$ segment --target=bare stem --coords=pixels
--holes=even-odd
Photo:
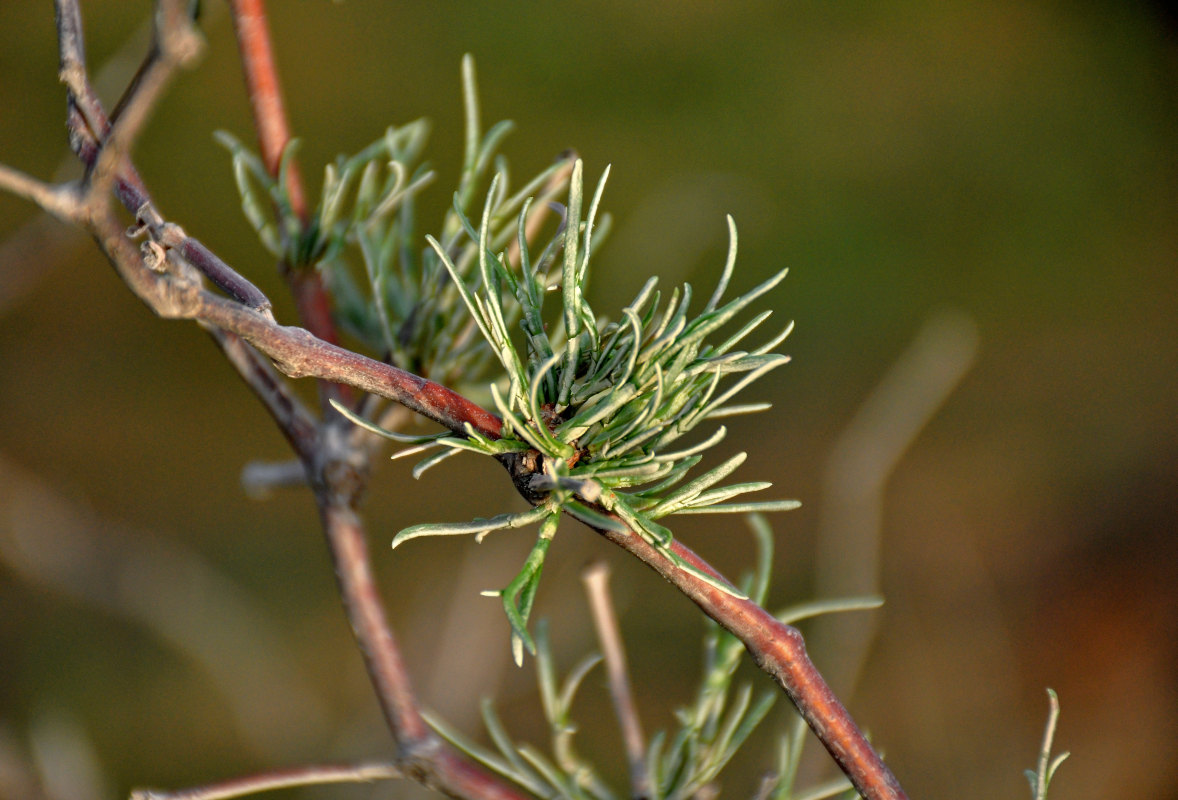
[[[598,561],[586,568],[582,573],[598,638],[601,645],[606,666],[611,696],[620,726],[630,771],[632,798],[649,798],[651,795],[646,757],[646,743],[633,698],[624,645],[609,590],[610,569],[606,563]]]
[[[271,44],[264,0],[231,0],[230,6],[251,107],[258,136],[263,162],[272,176],[277,176],[283,154],[291,138],[280,82]],[[298,165],[292,162],[288,165],[286,190],[294,213],[306,223],[309,217]]]
[[[675,586],[720,625],[742,641],[757,665],[771,676],[787,694],[811,729],[863,797],[873,800],[900,800],[906,796],[899,784],[807,655],[805,643],[798,629],[783,623],[751,600],[722,591],[675,565],[637,534],[631,531],[599,530],[603,536],[634,555]],[[682,543],[675,541],[671,546],[675,555],[696,568],[722,580],[723,576]]]
[[[203,43],[188,15],[185,0],[157,0],[152,46],[114,111],[108,124],[102,124],[100,114],[93,115],[100,129],[94,131],[101,146],[97,159],[91,162],[90,191],[105,196],[122,171],[119,166],[127,156],[178,67],[191,64],[201,52]],[[86,90],[87,106],[92,112],[101,109],[92,91]],[[84,84],[89,87],[88,78]]]
[[[391,763],[372,762],[352,765],[311,765],[241,777],[204,786],[169,792],[150,789],[138,789],[131,792],[131,800],[224,800],[257,793],[295,787],[336,783],[368,783],[380,780],[403,778],[402,773]]]
[[[402,752],[411,753],[417,745],[430,739],[432,734],[419,712],[410,682],[387,620],[371,570],[363,528],[355,513],[341,503],[329,502],[321,511],[346,612],[364,656],[386,719]]]
[[[400,654],[384,615],[382,604],[372,575],[362,526],[346,498],[335,498],[322,505],[322,516],[347,614],[362,652],[384,714],[398,745],[398,764],[406,775],[451,797],[485,800],[523,800],[526,796],[471,764],[436,736],[422,718]]]
[[[77,205],[76,193],[71,186],[54,186],[41,181],[13,168],[0,164],[0,189],[32,202],[61,220],[72,221]]]

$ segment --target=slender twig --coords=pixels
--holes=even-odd
[[[107,181],[114,174],[116,194],[125,208],[138,216],[146,208],[151,209],[151,198],[133,166],[127,161],[98,163],[103,150],[102,141],[111,131],[111,125],[103,108],[87,77],[84,61],[84,46],[76,0],[58,0],[59,52],[62,79],[69,91],[70,111],[67,123],[72,148],[89,171],[91,180]],[[263,293],[196,240],[185,236],[174,247],[183,258],[229,295],[259,310],[269,310],[270,303]],[[125,102],[138,107],[140,102],[157,102],[159,91],[135,92],[124,93]],[[164,61],[149,56],[143,64],[159,64],[153,70],[173,71],[182,63],[180,58]],[[76,203],[69,218],[85,227],[88,203]],[[168,32],[156,32],[156,39],[175,41],[178,37]],[[150,107],[149,103],[132,115],[145,117]],[[165,74],[152,80],[161,88],[167,82]],[[94,204],[105,205],[105,197],[96,193]],[[128,132],[138,133],[140,124],[133,124]],[[131,96],[142,98],[131,104]],[[156,17],[165,21],[174,17]],[[182,21],[188,26],[186,15]]]
[[[254,500],[268,498],[273,490],[308,486],[305,466],[301,460],[292,459],[285,461],[251,461],[243,467],[240,480],[245,493]]]
[[[463,436],[468,425],[481,435],[498,439],[503,428],[499,417],[446,387],[393,366],[328,343],[297,327],[280,326],[264,316],[233,302],[204,291],[191,293],[183,307],[176,308],[175,316],[199,319],[238,334],[274,360],[279,370],[290,377],[314,377],[347,384],[395,401]]]
[[[719,589],[674,564],[635,532],[607,529],[599,531],[604,537],[631,553],[675,586],[720,625],[741,640],[758,666],[769,674],[787,694],[814,733],[860,793],[870,800],[898,800],[906,796],[899,784],[807,655],[805,643],[798,629],[781,622],[753,601]],[[676,540],[671,544],[674,556],[721,581],[723,576],[682,543]]]
[[[582,573],[598,638],[602,648],[614,708],[620,726],[630,772],[632,798],[650,798],[651,792],[646,757],[646,743],[632,693],[624,645],[609,590],[610,569],[605,562],[597,561],[587,567]]]
[[[899,461],[966,375],[976,356],[978,341],[977,325],[962,313],[942,312],[930,318],[900,357],[894,362],[835,442],[824,472],[820,528],[814,570],[816,595],[836,597],[879,592],[879,568],[885,488]],[[878,615],[834,615],[817,618],[808,632],[811,648],[827,666],[826,677],[845,699],[853,693],[876,631]]]
[[[55,186],[41,181],[13,168],[0,163],[0,189],[32,202],[62,221],[76,221],[76,211],[78,207],[77,189],[73,185]]]
[[[392,763],[371,762],[351,765],[311,765],[235,778],[221,782],[172,792],[149,789],[136,789],[131,792],[131,800],[224,800],[263,792],[295,787],[336,783],[369,783],[380,780],[397,779],[404,777],[401,771]]]
[[[105,195],[120,173],[116,166],[125,159],[169,83],[179,67],[191,64],[201,51],[203,43],[187,12],[186,0],[157,0],[152,45],[144,61],[117,105],[106,130],[101,132],[99,157],[91,164],[90,191]],[[91,102],[91,108],[97,108],[97,102]]]
[[[385,616],[371,570],[362,526],[356,514],[347,507],[348,498],[341,498],[342,502],[328,502],[322,510],[324,527],[326,531],[347,613],[358,640],[368,644],[363,653],[370,674],[375,682],[382,709],[402,751],[411,753],[419,743],[429,740],[432,734],[419,712],[408,677]]]
[[[230,6],[251,108],[264,164],[272,176],[277,176],[282,158],[291,136],[269,32],[264,0],[231,0]],[[309,217],[298,165],[292,160],[287,166],[287,184],[285,188],[293,212],[305,223]]]
[[[397,763],[407,775],[429,787],[453,797],[487,800],[522,800],[525,796],[472,764],[437,737],[422,718],[406,671],[387,621],[371,571],[363,529],[356,514],[349,506],[354,499],[336,495],[320,508],[348,617],[361,648],[384,714],[398,745]]]

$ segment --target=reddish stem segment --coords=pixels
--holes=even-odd
[[[383,611],[383,605],[371,571],[363,528],[348,498],[332,498],[321,504],[323,523],[331,549],[341,593],[356,639],[360,646],[389,728],[395,737],[399,751],[396,763],[405,775],[450,797],[483,800],[528,800],[527,796],[473,764],[438,739],[422,718],[405,666]],[[348,478],[337,473],[327,476],[335,483],[349,483]]]
[[[781,622],[754,602],[720,590],[673,564],[636,533],[601,530],[602,535],[637,557],[679,589],[709,616],[742,641],[758,666],[771,675],[791,699],[809,726],[862,796],[871,800],[906,800],[907,796],[896,778],[872,747],[808,656],[803,637],[797,629]],[[671,546],[676,555],[696,568],[722,580],[723,576],[685,545],[675,540]]]
[[[263,161],[271,175],[277,176],[283,153],[291,137],[270,38],[264,0],[230,0],[230,4],[238,45]],[[293,162],[288,166],[286,187],[292,210],[304,223],[309,219],[298,166]]]

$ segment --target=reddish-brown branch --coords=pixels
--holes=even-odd
[[[322,506],[321,513],[347,615],[361,649],[386,719],[402,753],[411,755],[417,747],[431,738],[432,733],[420,714],[411,685],[392,632],[385,617],[382,602],[371,571],[363,529],[354,511],[349,506],[352,498],[343,498],[342,502],[330,499]],[[359,476],[350,480],[358,482],[362,480]],[[344,478],[337,474],[334,478],[338,481]]]
[[[277,176],[282,157],[291,137],[281,87],[270,38],[264,0],[229,0],[251,107],[258,136],[263,162],[272,176]],[[293,211],[305,224],[309,218],[298,165],[293,160],[288,165],[286,191]]]
[[[451,797],[485,800],[525,800],[527,796],[473,765],[434,734],[420,714],[411,683],[383,611],[383,606],[371,572],[363,528],[351,506],[351,498],[335,496],[320,507],[347,615],[362,652],[389,728],[396,740],[398,748],[397,764],[406,775]],[[328,476],[336,484],[350,484],[353,480],[337,473]]]
[[[481,435],[497,439],[501,434],[502,424],[500,418],[446,387],[398,368],[321,340],[302,328],[279,326],[265,316],[207,292],[198,292],[177,307],[175,316],[199,319],[238,334],[274,360],[280,371],[292,377],[313,377],[347,384],[395,401],[459,434],[464,434],[468,424]]]
[[[649,798],[651,795],[646,743],[633,697],[624,645],[609,589],[609,567],[603,562],[596,562],[582,571],[582,580],[589,598],[591,611],[605,663],[610,692],[620,729],[630,771],[631,798]]]
[[[903,791],[806,655],[804,642],[796,629],[781,623],[754,603],[723,592],[672,564],[637,534],[605,531],[604,535],[660,573],[697,604],[701,609],[744,643],[760,667],[771,674],[785,690],[829,752],[864,796],[873,800],[904,798]],[[282,371],[291,376],[312,376],[340,381],[390,398],[459,432],[468,424],[491,439],[499,435],[499,419],[451,390],[390,366],[318,340],[305,330],[278,326],[270,319],[230,301],[201,291],[176,304],[175,315],[195,318],[237,333],[274,359]],[[676,541],[673,546],[680,558],[711,574],[720,576],[692,551]],[[103,240],[108,247],[117,246],[109,239]]]
[[[603,536],[634,555],[675,586],[714,620],[742,641],[758,666],[771,675],[791,699],[809,726],[860,793],[870,800],[902,800],[906,795],[897,780],[872,747],[808,656],[803,638],[798,630],[781,622],[754,602],[720,590],[673,564],[636,533],[601,530]],[[696,568],[722,580],[723,576],[681,542],[675,541],[671,546],[676,555]]]

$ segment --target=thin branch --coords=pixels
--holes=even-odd
[[[826,466],[823,484],[820,532],[814,570],[816,595],[833,597],[878,593],[884,490],[898,463],[968,372],[976,356],[978,341],[977,325],[962,313],[943,312],[928,319],[910,345],[889,369],[837,439]],[[878,615],[827,615],[814,621],[808,633],[812,648],[828,666],[827,677],[845,698],[854,690],[876,630]]]
[[[395,401],[461,435],[465,435],[468,424],[479,434],[492,438],[499,438],[503,426],[499,417],[446,387],[393,366],[353,352],[317,338],[303,328],[280,326],[257,312],[205,291],[197,291],[188,296],[183,304],[173,308],[174,316],[199,319],[238,334],[274,360],[279,370],[290,377],[314,377],[347,384]]]
[[[382,762],[370,762],[352,765],[312,765],[246,776],[198,787],[171,792],[149,789],[136,789],[131,792],[130,800],[226,800],[247,795],[293,787],[339,783],[369,783],[380,780],[397,779],[405,777],[395,765]]]
[[[97,160],[91,164],[90,190],[104,196],[122,171],[116,167],[125,159],[178,68],[192,64],[202,50],[203,42],[187,13],[185,0],[157,0],[152,47],[117,106],[106,129],[99,138],[101,145]],[[97,101],[90,106],[97,108]]]
[[[611,530],[598,530],[606,538],[634,555],[675,586],[720,625],[741,640],[757,665],[771,676],[787,694],[814,733],[860,793],[869,800],[900,800],[907,795],[807,655],[805,642],[797,629],[783,623],[752,601],[718,589],[674,564],[635,532]],[[723,576],[677,539],[671,545],[674,555],[698,569],[723,581]]]
[[[304,487],[308,485],[305,466],[302,461],[295,459],[284,461],[251,461],[243,467],[240,480],[246,495],[253,499],[266,499],[274,490],[290,488]]]
[[[116,193],[124,207],[138,217],[146,209],[152,209],[150,196],[130,161],[98,163],[104,150],[102,143],[111,132],[111,125],[85,71],[82,35],[76,0],[58,0],[59,44],[62,78],[70,93],[70,109],[67,122],[72,148],[90,173],[91,180],[108,181],[107,173],[113,174]],[[226,293],[258,310],[269,310],[270,302],[261,291],[195,240],[186,236],[174,246],[186,260]],[[155,90],[124,92],[124,101],[133,107],[132,116],[145,117],[151,104],[159,100],[158,90],[163,88],[163,80],[155,79],[152,84],[159,84]],[[184,37],[173,33],[157,31],[155,39],[166,42],[184,41]],[[86,206],[79,201],[72,211],[71,219],[84,222]],[[139,124],[127,123],[126,134],[138,134]],[[159,60],[149,55],[139,73]],[[157,22],[167,21],[170,17],[157,17]],[[183,45],[173,45],[186,53]],[[185,15],[182,22],[190,28]]]
[[[16,169],[0,164],[0,189],[32,202],[61,221],[78,222],[78,214],[79,203],[75,184],[54,185],[43,182]]]
[[[272,176],[277,176],[283,155],[291,138],[278,74],[269,33],[264,0],[230,0],[230,6],[251,107],[258,136],[263,162]],[[287,184],[285,188],[293,211],[305,224],[309,218],[298,165],[292,161],[287,167]]]
[[[631,793],[632,798],[648,798],[652,797],[646,755],[646,743],[633,698],[624,646],[609,590],[610,569],[606,563],[599,561],[592,564],[582,572],[582,580],[585,585],[595,626],[605,661],[612,700],[620,727],[630,769]]]
[[[430,740],[433,734],[420,714],[410,682],[387,620],[371,570],[363,528],[357,516],[345,505],[352,498],[342,498],[344,502],[332,502],[324,505],[321,513],[347,615],[357,639],[363,646],[363,654],[382,706],[382,710],[402,752],[411,754],[420,743]]]
[[[406,775],[451,797],[485,800],[524,800],[527,796],[473,765],[434,734],[421,716],[409,678],[387,621],[371,569],[362,525],[350,505],[354,498],[336,497],[321,505],[321,513],[347,615],[361,649],[386,720],[398,746],[398,763]]]

